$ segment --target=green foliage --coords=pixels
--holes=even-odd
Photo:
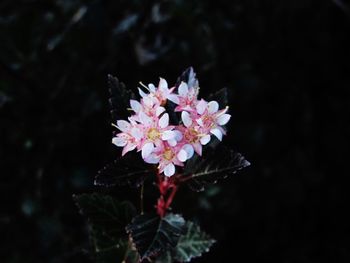
[[[136,211],[132,204],[128,202],[120,202],[114,199],[110,196],[98,194],[94,193],[95,194],[88,194],[74,195],[73,197],[82,214],[88,218],[90,238],[93,244],[96,258],[96,262],[101,263],[124,261],[123,260],[128,257],[133,257],[132,253],[133,253],[129,246],[128,237],[125,231],[125,225],[129,224]]]
[[[133,220],[131,224],[127,226],[127,231],[131,236],[136,247],[139,252],[141,259],[155,256],[158,254],[176,246],[179,240],[180,236],[186,232],[186,227],[185,220],[179,215],[170,213],[162,218],[155,214],[147,214],[136,216]]]

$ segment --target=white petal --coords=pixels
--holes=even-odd
[[[153,98],[151,98],[148,96],[147,96],[142,99],[142,100],[144,104],[148,107],[152,107],[154,103],[152,99]]]
[[[165,110],[165,108],[160,106],[161,107],[157,107],[156,110],[156,116],[158,116],[164,112]]]
[[[187,159],[193,158],[192,157],[194,154],[194,150],[193,146],[189,144],[186,144],[181,148],[186,151],[187,155]]]
[[[127,143],[127,141],[123,138],[119,137],[116,137],[112,138],[112,143],[117,146],[120,147],[124,147]]]
[[[203,114],[207,106],[207,102],[206,101],[202,99],[203,100],[200,100],[196,106],[196,109],[199,114]]]
[[[185,150],[183,149],[181,149],[177,155],[178,160],[182,162],[185,162],[187,159],[187,154]]]
[[[167,140],[167,143],[171,146],[173,147],[177,145],[177,143],[176,139],[169,139],[171,140]]]
[[[147,85],[149,86],[148,87],[153,94],[156,90],[155,86],[153,86],[155,85],[151,83]]]
[[[124,120],[119,120],[118,119],[117,124],[118,129],[124,132],[125,132],[129,129],[130,125],[131,124]]]
[[[184,110],[181,114],[181,117],[183,122],[186,127],[187,127],[191,126],[192,122],[192,120],[189,113],[185,111]]]
[[[223,134],[222,133],[220,129],[216,128],[212,129],[209,131],[213,134],[221,141],[222,139]]]
[[[143,89],[138,88],[140,96],[142,97],[146,97],[148,95],[143,91],[141,90]]]
[[[130,100],[130,103],[131,107],[135,113],[138,113],[142,108],[142,106],[138,101],[134,100]]]
[[[231,115],[229,114],[224,114],[220,116],[219,116],[216,121],[218,121],[216,122],[220,125],[224,125],[227,124],[231,117]]]
[[[169,115],[170,114],[166,113],[159,119],[159,123],[158,123],[160,128],[164,128],[168,126],[169,124]]]
[[[181,132],[177,130],[174,130],[175,134],[175,138],[177,142],[178,140],[178,142],[182,140],[183,136]]]
[[[214,113],[218,111],[219,107],[219,106],[218,102],[214,101],[210,101],[207,106],[208,108],[208,112],[210,113]]]
[[[203,145],[205,145],[210,142],[211,136],[210,135],[206,135],[204,136],[200,139],[200,143]]]
[[[150,164],[157,164],[159,161],[159,157],[158,157],[154,154],[153,153],[151,154],[146,158],[145,157],[144,161]]]
[[[168,85],[166,80],[162,78],[160,78],[159,85],[159,87],[158,85],[159,89],[165,91],[163,90],[168,90]]]
[[[140,129],[136,128],[132,128],[130,134],[131,132],[131,134],[136,140],[140,140],[143,136],[142,131],[141,133]]]
[[[200,118],[195,121],[202,127],[204,126],[203,120]]]
[[[144,145],[142,148],[142,153],[141,151],[142,157],[143,159],[147,158],[153,151],[154,150],[154,146],[153,143],[149,142],[145,144]]]
[[[177,104],[181,103],[179,101],[179,100],[178,96],[174,94],[169,94],[167,98],[168,99],[174,103]]]
[[[168,164],[164,169],[164,172],[165,176],[169,177],[173,175],[174,175],[175,171],[175,167],[173,163]]]
[[[122,156],[123,156],[128,152],[134,150],[136,148],[136,144],[129,143],[123,148],[122,152]]]
[[[173,131],[167,130],[169,131],[164,131],[162,134],[162,140],[167,140],[174,139],[176,135],[177,134]]]
[[[180,96],[185,97],[187,95],[188,91],[188,87],[186,83],[185,82],[181,82],[181,83],[178,88],[178,92]]]
[[[140,122],[147,126],[150,126],[152,122],[152,119],[148,116],[142,111],[141,111],[139,115]]]

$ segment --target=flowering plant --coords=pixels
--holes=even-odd
[[[249,165],[242,155],[231,150],[220,144],[226,134],[225,126],[232,116],[228,113],[227,89],[222,89],[208,99],[199,98],[199,83],[192,68],[188,68],[178,79],[175,85],[170,87],[165,79],[161,78],[157,86],[141,84],[139,89],[140,100],[136,99],[134,94],[114,77],[109,76],[112,124],[116,129],[113,134],[112,143],[122,149],[121,157],[105,167],[96,176],[95,185],[109,187],[127,184],[141,188],[141,202],[139,215],[129,202],[119,202],[110,196],[95,194],[74,196],[82,213],[88,216],[91,227],[91,237],[94,243],[97,262],[115,262],[119,254],[122,262],[187,262],[207,251],[214,242],[209,236],[200,230],[199,226],[190,221],[186,222],[180,214],[171,213],[171,205],[179,186],[186,183],[194,191],[203,191],[206,186],[226,177]],[[145,213],[143,207],[144,182],[153,178],[156,182],[160,195],[156,204],[155,212]],[[139,152],[136,155],[130,152]]]

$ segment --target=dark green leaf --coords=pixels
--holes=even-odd
[[[174,248],[177,244],[180,236],[186,232],[185,221],[180,215],[174,214],[168,214],[162,218],[155,214],[143,214],[135,217],[130,225],[127,226],[127,232],[130,234],[142,260],[142,259],[150,257],[155,256],[160,253],[165,251],[170,248]]]
[[[129,89],[127,89],[124,83],[119,81],[118,78],[115,77],[111,75],[108,75],[108,81],[110,97],[109,99],[110,109],[113,124],[114,122],[115,124],[117,120],[122,119],[127,119],[127,117],[131,114],[128,110],[129,107],[130,109],[130,99],[134,98],[135,96],[133,92]]]
[[[90,194],[74,195],[73,197],[82,214],[88,218],[89,228],[89,234],[95,250],[96,261],[100,263],[121,262],[124,258],[124,256],[128,248],[128,237],[125,230],[125,226],[130,223],[132,218],[136,213],[135,208],[128,202],[120,202],[107,195],[102,195],[94,193],[95,194]]]
[[[142,184],[146,177],[156,173],[153,166],[145,163],[140,157],[130,153],[120,158],[107,165],[98,172],[95,178],[94,184],[100,186],[104,186],[111,187],[117,185],[128,185],[138,187]]]
[[[215,240],[211,239],[205,232],[201,231],[199,226],[192,222],[187,222],[187,232],[185,235],[181,236],[179,240],[177,245],[174,250],[174,257],[177,261],[184,262],[189,262],[192,258],[199,257],[205,252],[208,252],[210,248],[215,242]]]
[[[217,101],[222,108],[227,106],[229,103],[229,92],[227,88],[223,88],[213,93],[208,96],[208,101]]]
[[[189,160],[185,167],[184,176],[191,176],[191,178],[188,182],[190,188],[196,191],[203,191],[206,185],[211,184],[215,184],[219,180],[225,179],[225,178],[250,165],[250,164],[241,154],[229,149],[221,144],[214,147],[207,148],[202,152],[204,152],[203,156],[196,155]]]
[[[193,69],[192,67],[189,67],[179,76],[176,82],[176,88],[183,82],[187,83],[188,87],[198,87],[199,85],[197,77],[196,79],[196,74]]]

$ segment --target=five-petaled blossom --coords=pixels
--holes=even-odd
[[[157,88],[152,83],[147,86],[143,85],[149,93],[144,92],[140,87],[139,90],[141,101],[130,100],[130,104],[133,115],[126,120],[118,120],[114,126],[121,131],[116,134],[112,141],[116,146],[123,147],[122,155],[135,149],[141,151],[141,155],[145,162],[153,164],[158,164],[158,171],[166,176],[171,176],[175,174],[175,166],[184,166],[184,163],[193,156],[195,151],[198,155],[202,155],[202,146],[209,143],[213,134],[220,142],[226,133],[223,126],[227,124],[230,119],[231,115],[227,113],[228,107],[220,110],[218,102],[214,101],[207,101],[203,99],[198,99],[199,88],[198,83],[194,76],[190,77],[187,83],[182,82],[177,86],[169,88],[165,79],[161,78]],[[169,113],[167,113],[165,107],[169,101],[175,104],[174,111],[181,116],[181,123],[177,125],[171,125],[169,122]],[[173,93],[176,89],[177,93]]]

